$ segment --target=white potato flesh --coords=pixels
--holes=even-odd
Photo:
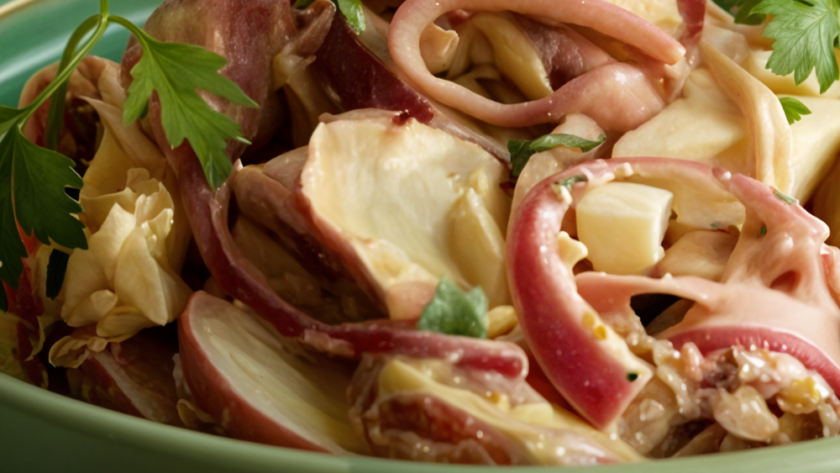
[[[681,98],[671,104],[661,113],[637,129],[624,135],[613,148],[613,157],[667,157],[691,160],[754,176],[755,169],[749,169],[750,137],[747,124],[737,106],[725,95],[709,72],[702,68],[694,71],[687,81]],[[814,192],[822,176],[827,173],[840,150],[840,110],[837,100],[830,98],[797,96],[813,112],[790,126],[793,141],[792,158],[793,180],[792,195],[801,201],[806,202]]]
[[[685,85],[682,98],[675,101],[655,117],[637,129],[626,134],[617,142],[613,150],[613,157],[668,157],[692,160],[714,165],[723,156],[746,154],[749,137],[746,123],[738,108],[722,91],[709,71],[705,69],[696,69],[689,77]]]
[[[816,74],[812,73],[805,81],[798,85],[795,83],[794,74],[783,76],[776,75],[766,67],[772,53],[772,50],[753,49],[745,60],[743,65],[747,71],[766,85],[776,94],[785,94],[811,96],[816,97],[820,96],[820,86]],[[840,98],[840,86],[836,82],[821,96],[824,98],[830,98],[835,99]]]
[[[450,225],[449,245],[452,257],[467,281],[479,281],[486,293],[493,295],[492,304],[496,306],[509,302],[506,269],[504,263],[505,255],[504,238],[497,224],[479,196],[473,189],[468,189],[455,204],[450,213]]]
[[[723,275],[730,256],[737,241],[737,237],[721,231],[700,230],[687,233],[665,252],[665,256],[657,266],[657,271],[660,275],[669,274],[673,276],[695,276],[714,281],[720,281]]]
[[[678,7],[677,0],[605,0],[609,2],[630,11],[643,18],[675,38],[680,37],[684,31],[684,23]]]
[[[802,116],[801,120],[791,126],[794,143],[794,179],[793,196],[804,202],[809,199],[820,182],[827,174],[840,150],[840,101],[831,98],[803,97],[796,97],[811,110],[812,114]]]
[[[671,215],[672,193],[659,188],[626,182],[611,182],[589,191],[578,203],[576,215],[579,240],[586,246],[591,261],[595,270],[615,274],[641,274],[662,259],[664,251],[661,245]]]
[[[507,178],[504,166],[481,148],[412,120],[397,125],[390,117],[362,120],[340,120],[319,125],[310,142],[309,155],[300,180],[307,213],[323,245],[340,256],[351,274],[385,306],[391,319],[417,318],[431,298],[440,277],[449,277],[463,288],[482,286],[493,306],[507,303],[509,299],[504,270],[504,233],[510,202],[498,185]]]

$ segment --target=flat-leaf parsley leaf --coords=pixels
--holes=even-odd
[[[34,234],[43,244],[50,244],[50,240],[69,248],[86,248],[87,244],[82,223],[71,215],[82,212],[82,207],[65,193],[65,187],[79,188],[83,185],[81,177],[73,170],[74,164],[72,160],[53,151],[38,147],[27,140],[21,133],[19,127],[14,126],[0,141],[0,219],[3,243],[0,247],[0,278],[13,288],[17,288],[17,283],[23,269],[21,259],[28,255],[17,231],[16,220],[25,234]]]
[[[100,0],[100,13],[87,19],[74,33],[66,48],[55,79],[26,107],[19,109],[0,106],[0,280],[15,290],[23,271],[22,259],[28,256],[18,228],[45,244],[55,243],[68,249],[88,247],[83,225],[74,215],[83,211],[81,205],[65,193],[66,188],[81,189],[84,180],[73,170],[74,162],[54,151],[36,146],[24,137],[22,131],[28,119],[52,97],[46,137],[48,148],[55,149],[62,120],[67,83],[76,67],[101,39],[112,22],[122,25],[135,35],[144,50],[142,58],[131,72],[134,80],[128,91],[124,119],[128,124],[144,116],[153,92],[157,92],[161,105],[162,125],[170,145],[176,148],[187,139],[199,158],[211,187],[218,188],[227,178],[233,168],[226,153],[227,139],[247,143],[240,126],[227,116],[212,109],[199,95],[198,90],[216,94],[235,104],[252,107],[258,106],[236,84],[218,71],[226,65],[226,59],[197,46],[156,41],[126,18],[108,15],[108,0]],[[56,255],[49,263],[50,295],[60,291],[66,256]],[[0,286],[0,310],[7,310],[8,302]]]
[[[810,0],[806,1],[784,0],[764,0],[753,8],[753,12],[775,16],[765,29],[764,36],[775,40],[772,53],[766,67],[776,74],[784,76],[794,72],[795,84],[803,83],[815,68],[822,94],[840,77],[835,53],[835,48],[840,30],[840,19],[838,19],[838,4],[836,0]]]
[[[229,117],[211,108],[196,90],[202,90],[221,96],[238,105],[253,107],[259,106],[233,82],[218,72],[228,63],[223,57],[197,46],[177,43],[165,43],[156,40],[138,28],[130,28],[143,48],[143,56],[130,72],[134,80],[128,89],[128,97],[125,104],[124,121],[130,124],[144,115],[153,92],[157,92],[161,107],[161,120],[168,142],[174,147],[180,146],[186,138],[199,158],[211,188],[215,189],[222,185],[232,171],[232,165],[227,153],[227,139],[250,144],[243,136],[241,127]]]
[[[87,248],[87,241],[83,231],[84,225],[72,215],[82,212],[82,207],[64,192],[67,187],[81,189],[83,181],[73,169],[73,161],[53,151],[34,145],[23,136],[22,130],[28,119],[58,90],[69,80],[76,67],[102,37],[107,27],[107,1],[101,0],[101,14],[96,17],[96,29],[79,50],[74,52],[64,68],[60,68],[56,77],[28,106],[21,109],[0,107],[0,280],[13,289],[17,289],[23,270],[22,259],[28,256],[18,228],[27,235],[33,235],[44,244],[56,243],[69,248]],[[0,286],[0,310],[8,310],[8,302]],[[86,24],[94,23],[89,19]]]

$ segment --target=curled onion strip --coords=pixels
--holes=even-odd
[[[455,83],[437,78],[430,73],[423,60],[420,48],[420,37],[427,26],[443,15],[456,9],[487,11],[512,11],[537,18],[546,23],[567,23],[587,27],[638,48],[653,59],[669,64],[675,64],[685,56],[685,48],[670,36],[636,15],[603,0],[532,0],[511,2],[507,0],[408,0],[397,11],[392,22],[389,35],[389,47],[392,58],[408,78],[436,100],[486,122],[503,127],[519,127],[559,121],[567,113],[583,111],[591,97],[587,94],[571,93],[566,89],[585,88],[571,82],[544,99],[518,104],[507,105],[498,103],[481,96]],[[615,84],[598,84],[595,88],[619,87],[629,95],[640,95],[637,91],[628,90],[638,85],[633,81],[628,83],[625,76],[611,78],[607,74],[589,78],[587,73],[576,81],[611,80]],[[641,109],[657,109],[657,100],[644,89],[645,103]],[[629,129],[626,121],[613,127],[605,124],[608,128]],[[580,99],[585,94],[588,98]]]
[[[745,118],[750,130],[750,161],[745,173],[766,184],[774,186],[784,193],[792,194],[794,179],[793,152],[793,138],[792,131],[778,97],[764,84],[711,44],[702,40],[700,46],[701,58],[710,68],[721,87],[727,95],[739,107]]]

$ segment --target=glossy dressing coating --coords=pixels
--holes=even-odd
[[[677,347],[690,340],[705,353],[734,346],[757,347],[791,354],[823,376],[835,390],[840,386],[840,338],[840,310],[836,305],[835,253],[823,244],[828,233],[825,225],[796,204],[789,204],[767,186],[749,178],[687,162],[667,159],[615,160],[587,163],[545,180],[525,199],[514,221],[508,245],[512,291],[523,331],[536,358],[557,389],[594,425],[606,426],[621,413],[642,387],[649,370],[638,359],[617,348],[622,342],[599,336],[592,326],[609,325],[635,315],[629,305],[631,295],[655,293],[673,294],[696,302],[683,321],[660,335],[673,341]],[[591,272],[572,277],[554,245],[569,202],[557,197],[551,185],[576,174],[589,176],[589,185],[611,181],[625,164],[629,164],[633,172],[621,171],[632,180],[677,190],[674,206],[678,221],[692,221],[703,229],[702,219],[724,225],[745,222],[720,284],[695,277],[652,279],[639,276],[617,276]],[[580,184],[570,194],[576,202],[587,184]],[[635,381],[629,383],[627,375],[633,369],[639,373]],[[703,194],[709,196],[701,202],[692,198]]]
[[[342,356],[358,358],[365,352],[396,353],[420,357],[444,358],[453,363],[481,370],[495,371],[512,378],[523,377],[527,372],[527,358],[517,345],[414,331],[412,323],[382,322],[331,326],[318,322],[281,299],[271,288],[263,274],[244,258],[232,239],[227,221],[230,190],[230,181],[216,191],[210,190],[198,159],[187,144],[173,150],[168,144],[160,122],[160,103],[152,100],[149,109],[149,116],[156,139],[179,179],[185,206],[201,254],[212,275],[225,291],[252,308],[284,336],[297,338],[320,350]],[[218,3],[220,16],[238,10],[237,21],[209,36],[203,33],[188,37],[177,36],[178,40],[201,45],[213,51],[224,45],[226,50],[241,53],[241,59],[229,58],[229,65],[221,71],[230,77],[259,102],[265,99],[270,83],[270,60],[284,44],[304,36],[292,26],[291,10],[285,2],[233,0]],[[259,109],[249,109],[241,124],[259,123]],[[268,38],[260,42],[250,39],[253,26],[265,27],[260,33]],[[157,13],[164,16],[166,8],[183,8],[185,2],[166,2]],[[160,40],[169,40],[168,30],[154,30]],[[255,128],[242,127],[249,139],[257,132]],[[266,16],[281,18],[276,23],[266,24]],[[229,104],[210,102],[223,112]],[[239,155],[235,149],[230,152],[234,158]],[[236,118],[238,111],[231,112]]]

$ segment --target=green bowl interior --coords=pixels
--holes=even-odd
[[[330,472],[352,471],[382,473],[398,471],[407,473],[487,471],[483,468],[420,464],[378,459],[336,457],[271,447],[225,439],[161,425],[92,406],[39,389],[0,374],[0,471],[56,471],[172,473],[188,471],[217,472],[275,472],[279,471]],[[98,12],[98,3],[94,0],[37,0],[0,18],[0,105],[15,106],[24,83],[36,71],[59,57],[72,30],[87,17]],[[759,471],[763,473],[797,472],[802,473],[840,470],[840,439],[826,439],[797,445],[732,454],[722,454],[690,459],[661,461],[635,465],[555,469],[545,468],[538,471],[638,473],[674,473],[699,471],[730,472]],[[142,23],[162,0],[111,0],[111,11]],[[124,30],[113,27],[94,53],[119,61],[128,37]],[[536,468],[511,468],[506,471],[532,471]]]

